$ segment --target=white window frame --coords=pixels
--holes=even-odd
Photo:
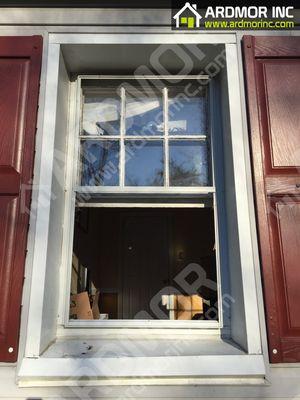
[[[186,187],[137,187],[127,187],[123,185],[124,179],[124,151],[121,152],[120,163],[120,177],[121,183],[119,187],[97,186],[99,187],[78,186],[80,170],[80,150],[82,107],[82,80],[92,79],[109,80],[140,80],[166,79],[166,76],[156,75],[155,77],[135,76],[93,75],[78,75],[76,82],[72,83],[70,98],[71,103],[68,138],[68,153],[67,158],[69,162],[67,166],[66,179],[69,183],[68,190],[71,196],[66,198],[66,217],[64,223],[64,243],[62,264],[69,267],[66,274],[64,294],[62,323],[67,328],[99,328],[103,330],[111,328],[153,328],[162,329],[166,328],[179,329],[211,329],[220,330],[223,326],[223,316],[222,303],[219,304],[218,313],[218,320],[197,320],[193,321],[187,320],[128,320],[124,319],[114,320],[69,320],[69,302],[71,279],[71,265],[73,246],[74,221],[76,207],[75,201],[76,193],[92,193],[101,194],[105,193],[120,194],[154,194],[158,196],[166,194],[174,194],[212,196],[211,200],[214,211],[214,223],[216,250],[217,295],[220,299],[222,295],[221,286],[221,272],[219,248],[218,220],[216,194],[214,183],[214,170],[213,147],[211,138],[212,132],[212,126],[209,121],[210,108],[214,107],[209,85],[208,92],[208,131],[205,139],[209,141],[211,154],[210,167],[212,186]],[[202,201],[197,204],[191,203],[172,203],[168,204],[148,203],[153,208],[169,207],[176,208],[204,208],[206,201]],[[137,201],[133,203],[118,203],[116,196],[116,202],[110,205],[103,203],[92,203],[92,207],[147,207],[147,204],[142,204]],[[167,130],[166,106],[164,103],[165,126],[163,140],[168,141],[169,137]],[[178,135],[174,140],[197,140],[199,136],[192,135],[183,139]],[[124,128],[124,120],[121,123],[121,134],[118,138],[126,139]],[[190,76],[182,78],[190,81],[198,79],[200,76]],[[167,163],[168,148],[164,144],[165,159]],[[77,206],[90,207],[91,203],[79,203]],[[105,136],[102,140],[113,140],[115,136]],[[124,108],[124,93],[123,92],[121,108]],[[202,75],[201,79],[209,79],[208,75]],[[152,136],[151,140],[159,140],[157,136]],[[145,136],[139,136],[138,139],[149,138]],[[163,100],[165,104],[168,98],[164,96]],[[165,167],[165,174],[168,174],[168,167]],[[123,120],[125,116],[124,109],[122,114]],[[135,136],[128,136],[132,140]],[[172,79],[171,74],[168,79]],[[89,136],[90,140],[94,138]]]
[[[258,304],[261,300],[261,294],[257,289],[256,275],[258,258],[255,231],[252,224],[253,210],[251,171],[248,153],[249,152],[247,133],[241,96],[240,64],[238,54],[236,35],[232,33],[172,32],[173,33],[119,33],[120,27],[115,32],[105,33],[57,33],[49,35],[49,41],[46,86],[46,94],[39,175],[34,181],[44,189],[37,194],[37,206],[32,263],[31,288],[28,310],[25,356],[22,362],[20,376],[41,376],[41,366],[45,368],[47,376],[53,376],[53,372],[48,369],[50,362],[39,357],[44,333],[42,323],[46,277],[48,239],[50,222],[50,207],[56,115],[59,59],[62,45],[73,44],[141,44],[224,44],[227,58],[227,73],[230,114],[229,119],[232,133],[231,146],[233,151],[234,177],[236,192],[237,228],[240,241],[239,248],[245,318],[247,354],[239,357],[230,355],[186,357],[174,357],[167,361],[173,366],[183,362],[185,376],[195,375],[223,377],[226,370],[226,376],[245,377],[256,377],[265,373],[262,351]],[[56,376],[66,376],[65,363],[53,359]],[[70,363],[71,372],[69,376],[76,376],[75,371],[78,365]],[[61,281],[64,285],[66,269],[62,266]],[[88,334],[89,330],[74,330],[80,334]],[[133,377],[140,373],[140,368],[135,368]],[[70,198],[72,195],[66,187],[66,197]],[[97,359],[98,365],[103,365],[104,359]],[[166,375],[173,376],[171,366]],[[71,334],[69,329],[64,329],[66,336]],[[58,325],[63,322],[59,314]],[[165,372],[158,372],[162,376],[166,376]],[[48,194],[48,200],[45,205],[45,198]]]

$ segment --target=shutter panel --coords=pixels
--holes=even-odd
[[[300,37],[259,37],[245,36],[243,41],[248,107],[248,113],[253,170],[255,186],[257,218],[261,258],[270,360],[274,362],[300,362],[300,356]]]
[[[0,37],[0,221],[1,229],[0,252],[0,361],[13,362],[17,360],[21,302],[27,239],[31,193],[31,182],[33,171],[34,148],[40,72],[42,52],[42,37],[33,36],[31,37]]]

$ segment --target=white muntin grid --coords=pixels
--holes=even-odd
[[[126,88],[121,86],[119,91],[120,99],[120,135],[82,135],[82,128],[80,123],[79,128],[79,142],[82,140],[105,141],[119,141],[119,185],[113,186],[83,186],[80,184],[81,178],[81,168],[77,169],[76,190],[79,193],[137,193],[157,193],[158,195],[164,193],[176,193],[180,194],[187,193],[212,194],[215,193],[214,183],[212,186],[170,186],[169,163],[169,141],[205,141],[209,151],[211,144],[210,137],[208,133],[209,127],[205,133],[200,132],[196,134],[181,134],[173,135],[168,132],[168,107],[169,98],[167,85],[164,83],[160,89],[161,91],[164,129],[161,135],[146,135],[142,134],[136,135],[126,135]],[[125,142],[144,141],[161,141],[163,145],[164,169],[164,186],[125,186],[125,173],[126,155]],[[83,75],[78,77],[77,84],[81,94],[79,97],[78,112],[82,121],[83,105],[83,101],[82,80],[99,80],[99,85],[105,87],[105,81],[109,80],[120,81],[136,80],[140,83],[148,80],[152,81],[158,79],[162,81],[166,80],[170,81],[174,80],[178,81],[178,76],[174,77],[170,76],[105,76]],[[210,78],[206,75],[193,76],[183,77],[183,80],[194,81],[208,81]],[[210,156],[208,151],[208,171],[212,172]],[[147,89],[142,89],[142,93],[147,94]],[[76,151],[80,152],[80,142]],[[97,93],[97,88],[94,88],[93,92]],[[86,92],[91,93],[90,87]],[[210,180],[213,182],[213,173]],[[80,154],[78,154],[78,160],[80,160]],[[78,161],[79,166],[82,164]]]

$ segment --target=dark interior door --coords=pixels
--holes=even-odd
[[[264,290],[270,359],[274,362],[300,362],[300,356],[300,162],[300,37],[259,37],[245,36],[243,42],[250,130],[250,139],[252,150],[253,172],[255,182],[256,204]]]
[[[149,308],[150,302],[154,295],[162,288],[168,285],[169,281],[169,255],[168,257],[169,246],[167,238],[167,216],[143,213],[123,215],[122,220],[122,250],[121,254],[122,276],[122,319],[134,319],[138,313],[144,311],[156,317]],[[148,318],[140,314],[138,319],[146,319]]]
[[[13,362],[17,360],[22,290],[24,276],[24,269],[31,194],[31,181],[33,168],[34,148],[34,141],[35,135],[42,48],[42,37],[32,36],[34,37],[0,37],[0,222],[1,226],[0,247],[0,292],[1,296],[0,307],[0,361]]]

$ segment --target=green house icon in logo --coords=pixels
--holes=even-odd
[[[176,28],[185,27],[189,29],[198,28],[200,27],[200,19],[202,18],[200,14],[196,11],[197,7],[196,3],[191,5],[188,1],[173,17],[175,19],[176,23]]]

